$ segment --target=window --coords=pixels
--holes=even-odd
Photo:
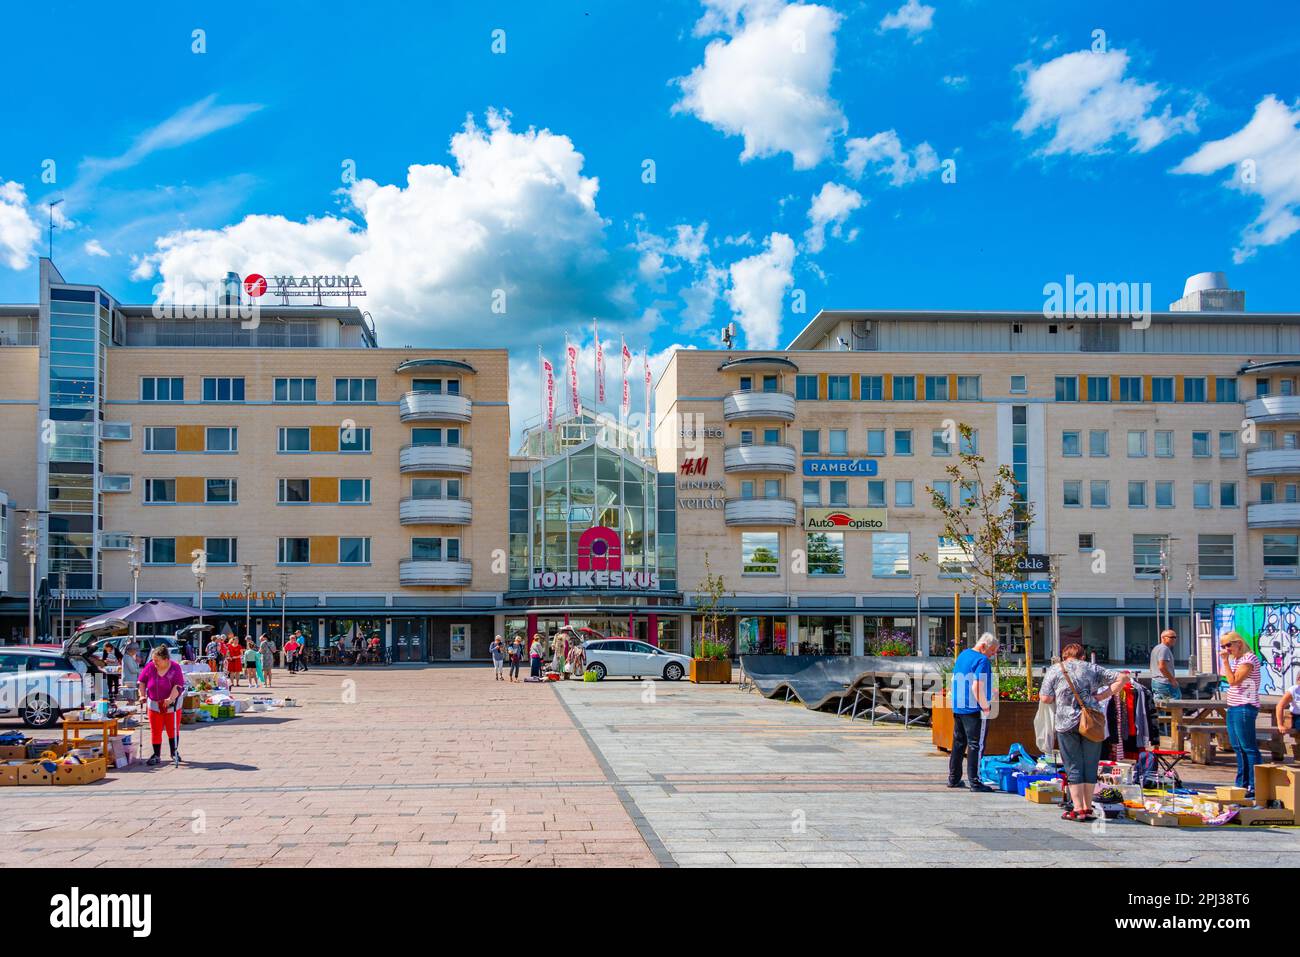
[[[867,481],[867,503],[868,507],[877,507],[882,508],[887,506],[887,486],[885,480],[875,479],[871,479]]]
[[[241,377],[203,377],[203,402],[243,402],[245,398],[245,379]]]
[[[1091,402],[1105,402],[1110,401],[1110,376],[1086,376],[1087,399]]]
[[[1175,507],[1174,493],[1174,481],[1161,480],[1155,482],[1155,504],[1157,508],[1171,508]]]
[[[803,454],[820,454],[820,430],[802,430],[802,450]]]
[[[1055,376],[1055,396],[1057,402],[1071,402],[1078,401],[1078,379],[1074,376]]]
[[[927,375],[924,380],[925,394],[926,401],[942,401],[949,399],[949,380],[946,375],[942,376]]]
[[[412,391],[422,393],[456,395],[460,395],[460,379],[421,379],[417,378],[412,381]]]
[[[821,504],[821,483],[817,480],[804,480],[802,487],[802,501],[805,506],[811,505],[818,506]]]
[[[753,480],[745,480],[741,482],[741,499],[749,500],[754,498],[755,486]]]
[[[371,449],[371,427],[350,427],[344,426],[339,428],[339,451],[349,453],[369,453]]]
[[[1171,431],[1155,431],[1155,456],[1164,458],[1174,456],[1174,433]]]
[[[1081,432],[1076,430],[1070,430],[1062,432],[1062,455],[1066,457],[1076,457],[1081,456],[1082,452],[1081,445]]]
[[[1273,450],[1276,446],[1276,432],[1273,430],[1260,430],[1257,435],[1258,442],[1260,449],[1267,450]]]
[[[775,393],[779,391],[779,377],[775,374],[766,374],[762,376],[761,391],[765,393]],[[457,393],[459,384],[457,383]]]
[[[1207,431],[1192,431],[1192,451],[1193,457],[1211,457],[1210,433]]]
[[[978,483],[970,482],[962,482],[959,486],[959,504],[966,505],[974,501],[978,495]]]
[[[1135,481],[1128,482],[1128,507],[1133,508],[1143,508],[1147,507],[1147,482]]]
[[[335,402],[377,402],[377,380],[373,378],[335,378]]]
[[[1273,504],[1276,500],[1276,483],[1272,481],[1264,481],[1260,483],[1260,492],[1259,499],[1261,504]]]
[[[965,541],[958,539],[940,536],[938,540],[937,559],[938,571],[941,576],[970,576],[973,564],[971,552],[972,545],[969,535]]]
[[[145,497],[145,504],[155,504],[176,503],[175,479],[148,478],[144,481]]]
[[[975,429],[971,429],[969,435],[963,434],[959,435],[959,442],[962,454],[969,455],[978,455],[978,442],[979,432]]]
[[[754,438],[754,434],[753,430],[741,430],[740,435],[740,445],[745,446],[749,446],[753,444]]]
[[[912,480],[895,480],[895,505],[898,507],[914,507],[914,489]]]
[[[1295,575],[1300,563],[1300,536],[1293,535],[1264,534],[1263,539],[1263,563],[1267,574]]]
[[[1152,390],[1151,401],[1156,403],[1163,402],[1174,402],[1174,377],[1152,377]]]
[[[819,393],[819,381],[817,375],[796,375],[796,400],[817,400],[820,398]]]
[[[1094,457],[1106,457],[1109,453],[1108,443],[1109,443],[1109,430],[1089,430],[1089,456]]]
[[[1090,503],[1090,507],[1095,508],[1109,508],[1109,480],[1090,480],[1089,487]]]
[[[314,403],[316,399],[316,378],[288,377],[290,378],[275,378],[274,383],[274,401],[281,403],[292,403],[301,402]]]
[[[1147,431],[1134,431],[1130,430],[1127,436],[1127,451],[1128,457],[1135,458],[1147,457]]]
[[[894,455],[909,456],[913,454],[913,435],[911,429],[896,429],[894,432]]]
[[[937,456],[950,456],[952,453],[952,445],[945,440],[945,430],[933,430],[932,435],[932,455]]]
[[[278,453],[303,453],[310,452],[310,427],[281,427],[279,430]]]
[[[1138,577],[1155,577],[1160,574],[1162,545],[1164,541],[1164,536],[1155,534],[1133,534],[1133,553],[1134,575]]]
[[[206,427],[205,432],[205,451],[211,453],[233,453],[238,451],[238,429],[234,427]]]
[[[866,434],[866,450],[868,455],[875,455],[882,456],[886,454],[886,431],[883,429],[869,429]]]
[[[1092,551],[1094,547],[1094,535],[1091,533],[1080,533],[1078,536],[1078,550],[1083,551]]]
[[[1212,508],[1212,483],[1208,481],[1197,481],[1193,483],[1193,504],[1195,508]]]
[[[1237,380],[1232,377],[1215,377],[1215,402],[1221,402],[1234,403],[1238,401],[1238,389]]]
[[[827,375],[827,399],[832,401],[849,400],[851,395],[850,388],[850,375]]]
[[[879,401],[883,400],[883,376],[872,376],[864,375],[860,377],[860,399],[866,401]]]
[[[742,554],[742,573],[749,575],[777,575],[779,571],[779,534],[775,532],[743,532],[741,536]]]
[[[910,562],[909,535],[905,533],[874,532],[872,536],[872,576],[878,578],[910,577]]]
[[[957,380],[957,400],[962,401],[979,401],[981,397],[981,381],[979,375],[958,375]]]
[[[950,504],[952,500],[951,493],[951,480],[936,480],[931,486],[935,494],[945,503]]]
[[[459,479],[438,479],[413,479],[412,484],[412,498],[416,499],[453,500],[460,500],[461,484]],[[750,493],[747,497],[752,498],[753,484],[752,481],[741,484],[749,486]]]
[[[1078,480],[1068,480],[1063,482],[1063,507],[1082,507],[1082,482]]]
[[[184,377],[142,377],[140,381],[141,385],[140,394],[141,401],[172,402],[182,402],[184,398]]]
[[[1024,375],[1012,375],[1010,378],[1009,392],[1012,394],[1023,394],[1027,393],[1027,377]]]
[[[1235,578],[1235,543],[1234,536],[1230,534],[1200,534],[1197,539],[1198,549],[1198,568],[1199,576],[1204,579],[1228,579]]]
[[[412,559],[423,561],[441,561],[456,562],[460,561],[460,540],[456,538],[429,537],[412,539]]]
[[[161,564],[176,564],[176,538],[159,538],[145,537],[143,544],[143,562],[150,565]]]
[[[779,445],[781,442],[780,428],[770,428],[763,431],[763,444],[769,446]]]
[[[910,374],[906,376],[895,376],[892,381],[892,396],[894,401],[913,401],[917,399],[916,378]]]
[[[310,479],[287,479],[281,478],[278,483],[278,503],[283,504],[298,504],[310,502]]]
[[[844,544],[845,532],[814,532],[808,534],[806,543],[807,565],[807,574],[811,576],[842,576],[845,572],[845,553]]]
[[[1219,507],[1224,508],[1234,508],[1238,507],[1237,482],[1233,481],[1224,481],[1220,483]]]
[[[371,498],[370,479],[351,478],[351,479],[339,479],[339,504],[370,504]]]
[[[1255,381],[1256,390],[1255,391],[1256,397],[1267,397],[1270,393],[1270,380],[1267,378],[1256,378]]]
[[[176,427],[145,427],[144,432],[144,451],[152,453],[159,452],[176,452]]]
[[[411,433],[413,446],[436,446],[459,447],[461,443],[461,428],[413,428]]]
[[[1183,383],[1183,402],[1206,402],[1206,379],[1203,377],[1185,377]]]
[[[848,482],[845,480],[829,480],[829,504],[832,506],[848,506]]]
[[[1225,458],[1236,458],[1238,454],[1237,447],[1237,432],[1225,430],[1219,432],[1219,456]]]
[[[781,479],[765,479],[763,489],[765,498],[770,499],[781,498]]]
[[[371,539],[367,537],[339,537],[339,564],[344,565],[359,564],[370,564],[371,556]]]
[[[206,538],[204,542],[204,549],[206,553],[206,560],[209,565],[231,565],[238,564],[237,539],[232,537],[223,537],[221,538]]]
[[[739,391],[744,392],[748,392],[753,391],[753,377],[748,375],[741,375],[739,381]]]
[[[205,504],[234,504],[238,502],[237,485],[237,480],[233,478],[207,478],[205,482]]]
[[[104,492],[130,492],[132,487],[132,476],[128,475],[101,474],[100,479],[100,489]]]
[[[828,435],[828,450],[829,454],[838,455],[843,455],[847,454],[847,430],[837,429],[831,429]]]
[[[1119,381],[1119,402],[1139,403],[1143,401],[1143,379],[1139,376],[1120,376]]]
[[[306,537],[281,537],[278,543],[278,564],[310,564],[310,539]]]

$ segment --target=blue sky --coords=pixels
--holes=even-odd
[[[590,318],[656,354],[676,344],[710,347],[724,321],[738,321],[744,346],[784,345],[819,308],[1042,308],[1044,283],[1077,278],[1151,283],[1161,309],[1192,272],[1223,268],[1252,311],[1299,309],[1300,216],[1300,26],[1290,4],[1255,3],[1247,15],[1223,14],[1221,4],[1027,3],[921,0],[790,5],[777,0],[452,5],[312,3],[149,5],[128,18],[104,4],[21,5],[6,13],[9,85],[0,150],[0,302],[33,300],[48,200],[64,197],[54,259],[70,279],[99,282],[124,300],[149,301],[227,272],[357,272],[367,286],[382,345],[508,345],[520,352],[514,375],[527,379],[537,343],[555,356],[564,331],[590,338]],[[492,312],[495,290],[505,290],[506,313]],[[504,30],[504,52],[493,52],[494,30]]]

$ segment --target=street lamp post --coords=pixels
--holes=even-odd
[[[1195,587],[1196,565],[1188,562],[1186,570],[1186,580],[1188,596],[1188,610],[1189,621],[1188,626],[1190,643],[1189,662],[1189,673],[1195,674],[1194,662],[1196,658],[1196,651],[1199,640],[1197,632],[1195,608]]]
[[[37,561],[39,552],[39,530],[36,520],[36,510],[28,510],[28,520],[24,527],[23,550],[28,560],[29,576],[29,587],[28,644],[35,644],[36,632],[35,616],[36,594]]]
[[[244,563],[242,567],[243,569],[243,585],[246,597],[246,617],[245,638],[251,636],[251,592],[252,588],[254,563]]]
[[[289,576],[287,572],[281,572],[279,576],[281,599],[281,617],[280,648],[282,649],[287,640],[286,633],[286,609],[287,589],[289,580]]]
[[[1058,556],[1054,554],[1049,556],[1049,567],[1048,572],[1049,576],[1052,625],[1052,650],[1051,657],[1059,657],[1060,651],[1059,614],[1058,595],[1059,573],[1059,563]]]
[[[925,575],[918,573],[915,577],[915,590],[916,612],[914,631],[914,650],[916,654],[921,654],[921,616],[922,580]],[[928,640],[926,641],[926,652],[929,653]]]
[[[132,536],[128,559],[132,575],[132,605],[138,603],[138,586],[142,563],[140,539],[138,536]],[[133,619],[131,629],[132,638],[137,637],[137,624]]]
[[[66,637],[66,606],[67,576],[66,569],[60,569],[59,574],[60,604],[60,618],[59,641],[62,642]]]

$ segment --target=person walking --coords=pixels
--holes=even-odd
[[[1094,820],[1092,802],[1105,735],[1101,703],[1124,688],[1129,680],[1128,672],[1115,672],[1084,660],[1082,644],[1069,643],[1062,650],[1061,659],[1049,668],[1040,687],[1039,701],[1053,706],[1057,742],[1065,768],[1072,807],[1062,814],[1063,819],[1085,822]],[[1084,708],[1097,713],[1102,727],[1102,740],[1093,740],[1083,734],[1080,727]]]
[[[246,638],[242,654],[244,670],[244,676],[248,681],[250,687],[257,687],[257,652],[251,635]]]
[[[207,642],[205,649],[205,656],[213,672],[215,673],[221,671],[221,644],[215,635]]]
[[[1238,633],[1232,630],[1220,638],[1220,674],[1228,681],[1226,722],[1229,742],[1236,755],[1237,763],[1236,786],[1246,789],[1248,798],[1254,799],[1254,769],[1261,762],[1256,725],[1260,707],[1260,659],[1251,651]]]
[[[181,695],[185,687],[185,678],[178,663],[171,661],[167,645],[159,644],[152,652],[150,663],[141,669],[137,682],[142,696],[147,702],[153,755],[146,761],[149,766],[157,766],[160,762],[162,736],[166,733],[172,758],[177,756],[177,738]]]
[[[501,635],[496,635],[490,648],[490,652],[494,667],[494,680],[499,681],[504,680],[504,676],[503,671],[507,652]]]
[[[512,682],[519,682],[519,675],[521,663],[524,656],[524,649],[522,640],[519,634],[516,633],[508,649],[508,653],[510,665],[509,680]]]
[[[261,638],[258,648],[259,658],[259,680],[268,688],[272,686],[272,676],[277,649],[273,640],[264,633]]]
[[[979,770],[993,698],[991,659],[996,655],[999,645],[993,634],[983,633],[973,648],[962,651],[955,661],[952,673],[953,734],[949,758],[948,787],[956,789],[967,785],[972,792],[983,793],[995,790],[980,781]],[[968,781],[962,779],[964,762]]]
[[[543,648],[543,635],[539,632],[534,635],[532,643],[529,648],[530,666],[530,677],[535,678],[541,678],[542,657],[544,653]]]
[[[225,651],[228,676],[232,687],[237,687],[244,673],[242,657],[243,657],[243,649],[239,638],[232,634],[227,641]]]
[[[297,657],[299,647],[297,641],[297,637],[296,632],[291,634],[285,644],[284,651],[288,673],[296,673],[297,669]]]
[[[1155,697],[1175,700],[1182,699],[1181,689],[1176,679],[1173,649],[1177,643],[1177,633],[1171,629],[1166,629],[1159,635],[1159,640],[1152,650],[1149,663],[1152,674],[1151,690]]]

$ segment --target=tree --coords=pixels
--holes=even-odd
[[[759,546],[754,549],[749,561],[744,564],[743,569],[744,573],[775,573],[778,569],[778,555],[765,546]]]
[[[712,657],[710,645],[718,645],[723,643],[720,634],[719,624],[721,620],[733,614],[733,610],[721,604],[725,598],[734,597],[728,590],[724,576],[712,574],[708,552],[704,556],[705,575],[697,588],[696,605],[700,610],[704,625],[704,630],[700,637],[699,653],[696,657]]]
[[[807,535],[807,566],[809,575],[841,575],[844,571],[842,547],[831,544],[828,534],[824,532],[814,532]]]

